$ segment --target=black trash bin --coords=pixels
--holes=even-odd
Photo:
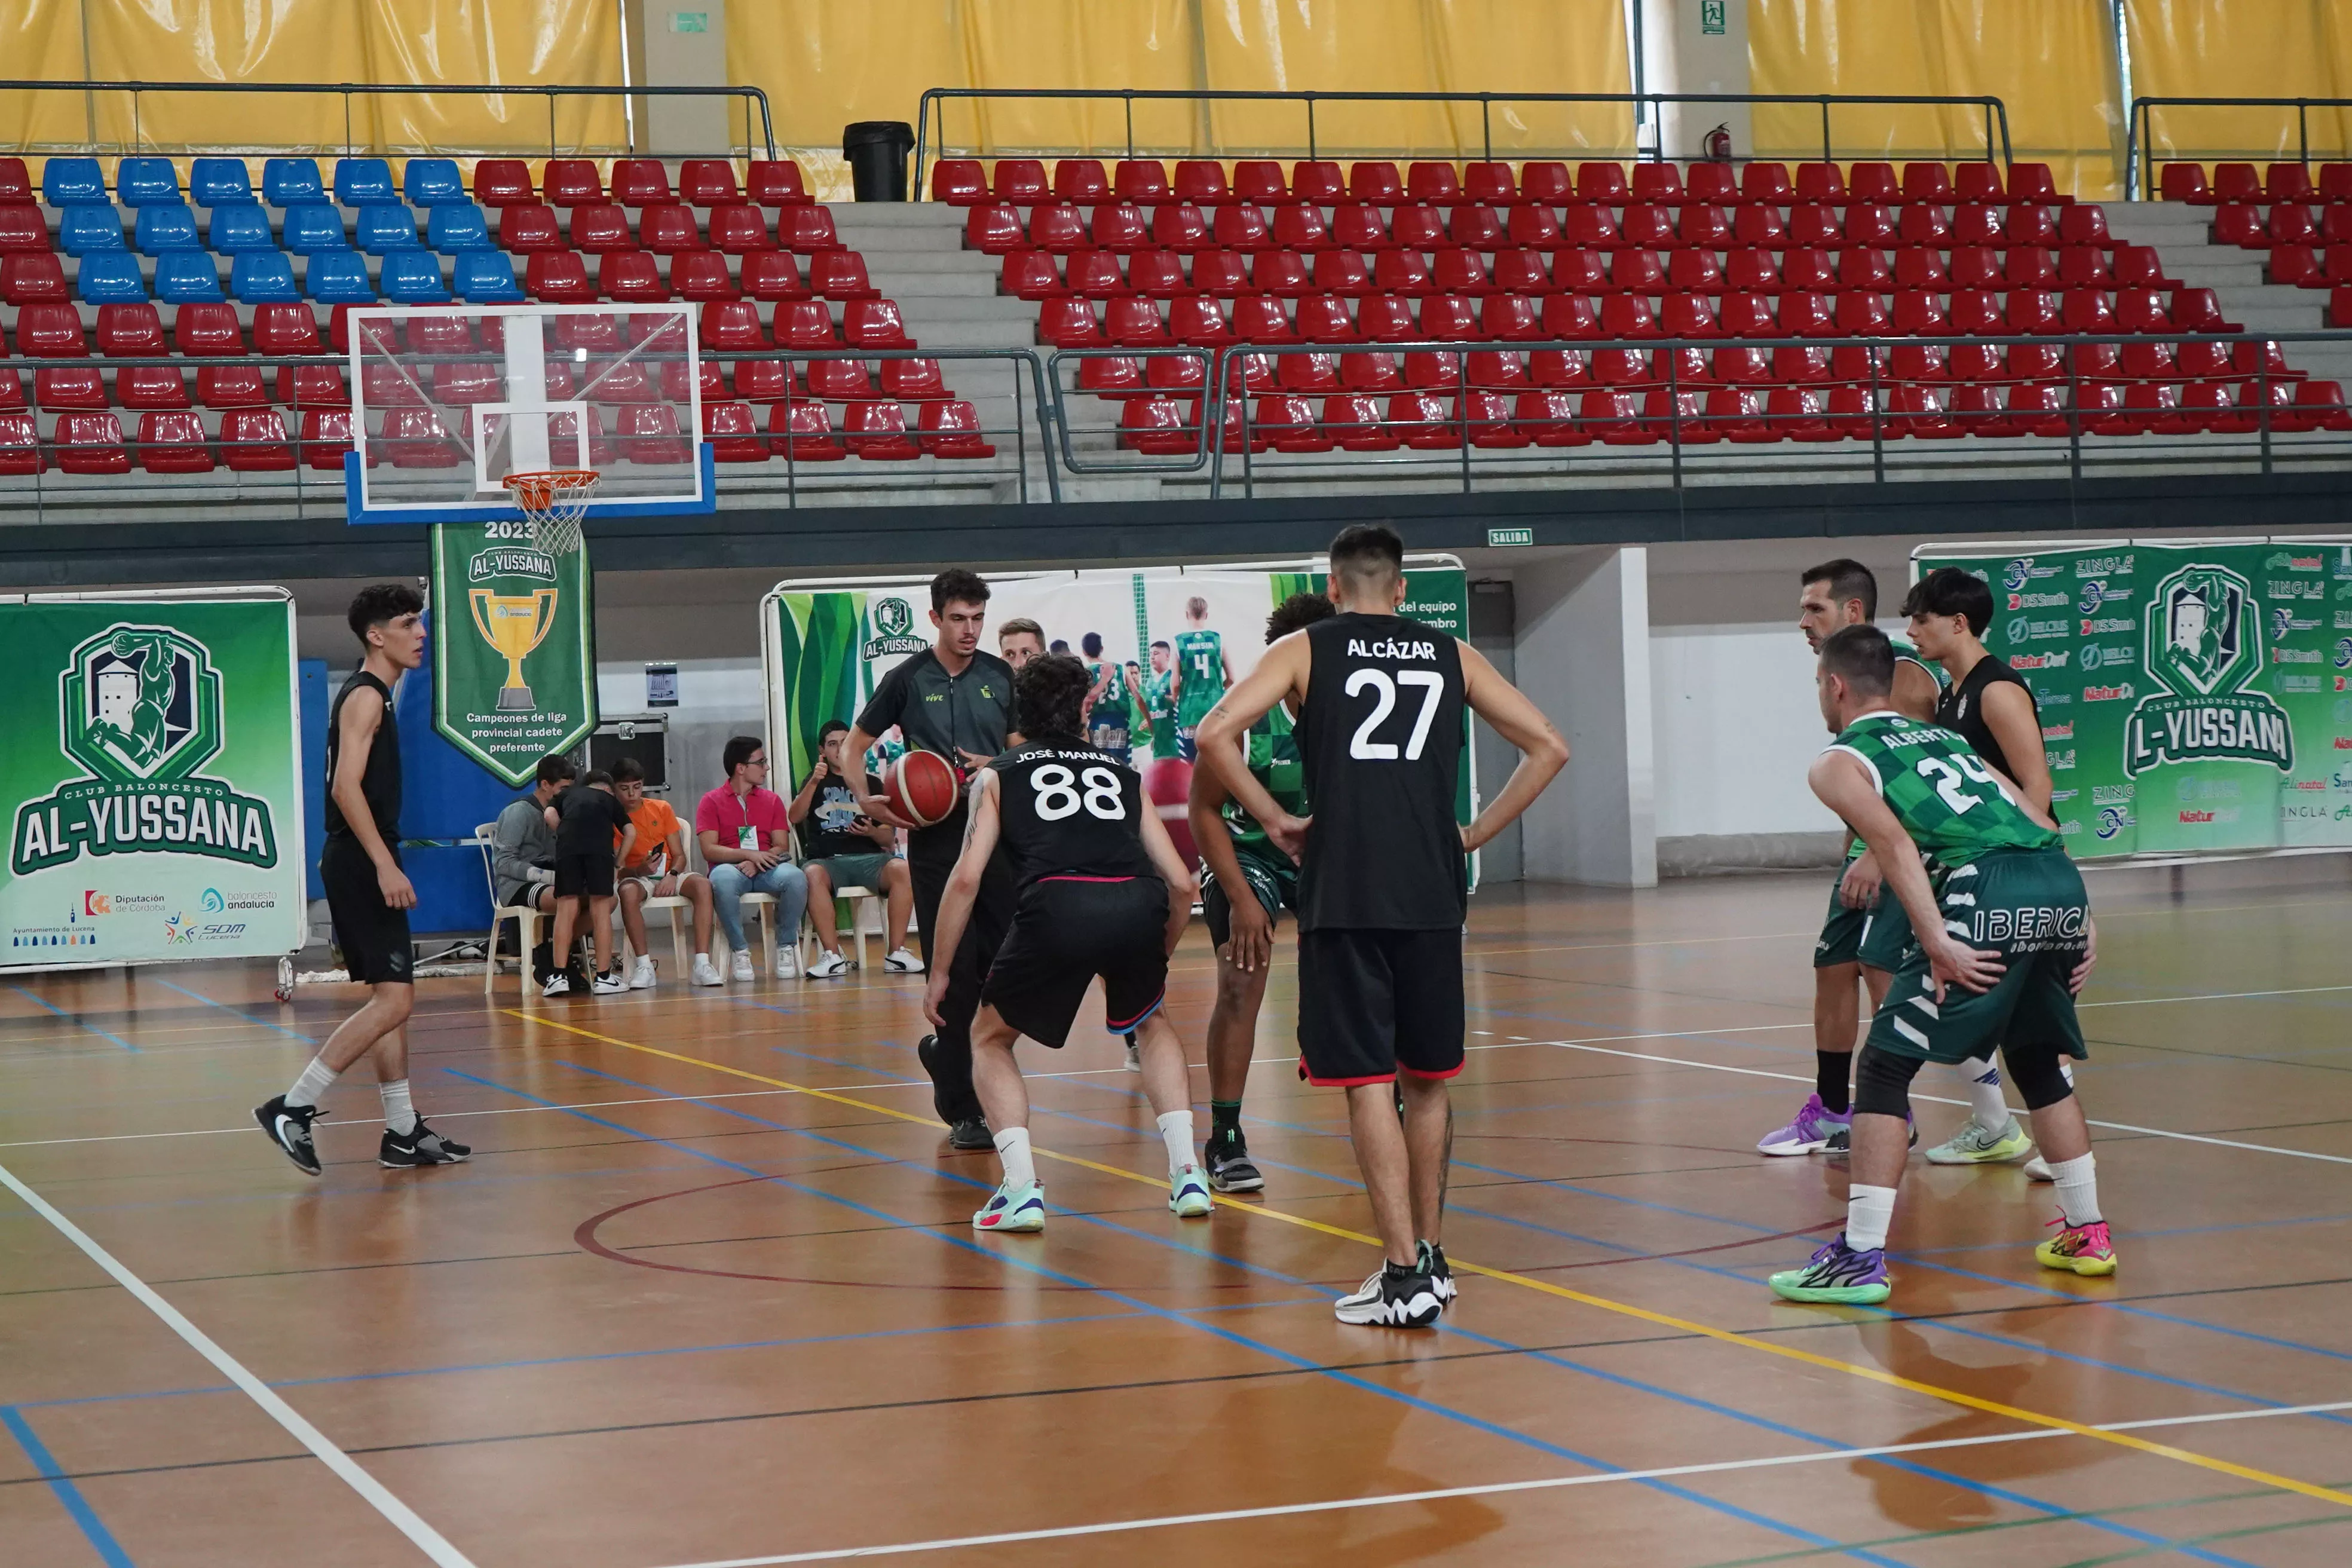
[[[862,121],[845,125],[843,134],[843,153],[850,167],[856,202],[905,202],[908,198],[908,159],[916,141],[912,126],[904,121]]]

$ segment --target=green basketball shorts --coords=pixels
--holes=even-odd
[[[1297,867],[1277,852],[1264,852],[1237,844],[1235,855],[1245,882],[1270,918],[1276,917],[1286,905],[1295,911],[1297,905]],[[1204,861],[1200,871],[1203,914],[1215,947],[1222,947],[1230,940],[1231,910],[1223,888]]]
[[[1872,1024],[1865,1044],[1890,1054],[1947,1065],[1990,1055],[1997,1046],[2052,1048],[2076,1058],[2088,1057],[2068,983],[2087,947],[2087,897],[2078,870],[2061,849],[1997,851],[1948,876],[1938,900],[1948,932],[1975,948],[2002,954],[2007,965],[1993,988],[1979,994],[1952,984],[1937,1003],[1925,950],[1911,943]]]
[[[1911,941],[1908,919],[1891,891],[1883,889],[1878,900],[1863,910],[1847,909],[1840,899],[1839,883],[1832,883],[1827,912],[1815,949],[1814,966],[1820,968],[1857,962],[1890,973],[1897,969]]]

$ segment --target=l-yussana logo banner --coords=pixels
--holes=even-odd
[[[2009,553],[1922,552],[1918,570],[1950,564],[1983,576],[1994,590],[1996,613],[1985,643],[2026,678],[2036,695],[2053,785],[2053,811],[2075,857],[2352,845],[2352,542],[2258,540],[2188,545],[2135,541]]]
[[[435,727],[446,740],[509,785],[530,784],[541,756],[571,750],[594,729],[597,720],[592,582],[586,549],[553,554],[532,545],[515,522],[495,522],[434,526],[431,595]]]
[[[0,689],[0,723],[15,740],[0,759],[0,797],[8,804],[9,851],[0,889],[0,966],[39,967],[286,952],[301,945],[305,929],[291,600],[270,589],[248,596],[20,600],[0,603],[0,624],[17,679]]]

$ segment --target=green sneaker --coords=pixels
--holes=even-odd
[[[2031,1140],[2012,1115],[1999,1131],[1988,1130],[1971,1117],[1949,1141],[1924,1151],[1924,1159],[1939,1166],[2009,1162],[2025,1153],[2032,1147]]]
[[[1180,1217],[1203,1217],[1213,1213],[1213,1204],[1207,1184],[1197,1165],[1189,1164],[1171,1176],[1170,1209]]]
[[[1874,1304],[1885,1301],[1892,1290],[1883,1249],[1859,1250],[1849,1247],[1843,1233],[1818,1249],[1804,1268],[1772,1273],[1768,1281],[1772,1291],[1786,1300],[1801,1303]]]

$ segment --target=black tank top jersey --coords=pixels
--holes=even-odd
[[[1998,656],[1989,654],[1973,666],[1963,679],[1948,685],[1939,695],[1935,716],[1937,723],[1960,734],[1974,751],[2005,774],[2014,779],[2015,773],[2000,743],[1985,721],[1983,711],[1983,694],[1991,684],[2012,684],[2023,689],[2038,720],[2038,710],[2029,683]]]
[[[327,725],[325,826],[330,836],[352,837],[351,826],[334,798],[331,786],[339,759],[341,714],[344,704],[355,690],[371,689],[382,696],[383,706],[381,721],[373,737],[362,777],[362,790],[379,836],[389,847],[399,843],[398,822],[402,802],[402,780],[399,740],[391,691],[380,679],[362,668],[354,671],[339,691],[331,709]]]
[[[1029,742],[990,761],[999,787],[1000,856],[1008,858],[1023,888],[1055,876],[1108,879],[1160,876],[1141,842],[1140,814],[1146,808],[1139,775],[1100,751],[1073,738]]]
[[[1308,627],[1309,689],[1298,722],[1306,795],[1315,807],[1301,864],[1299,929],[1454,930],[1466,918],[1466,869],[1454,810],[1464,735],[1464,682],[1457,640],[1437,628],[1399,616],[1341,613]]]

